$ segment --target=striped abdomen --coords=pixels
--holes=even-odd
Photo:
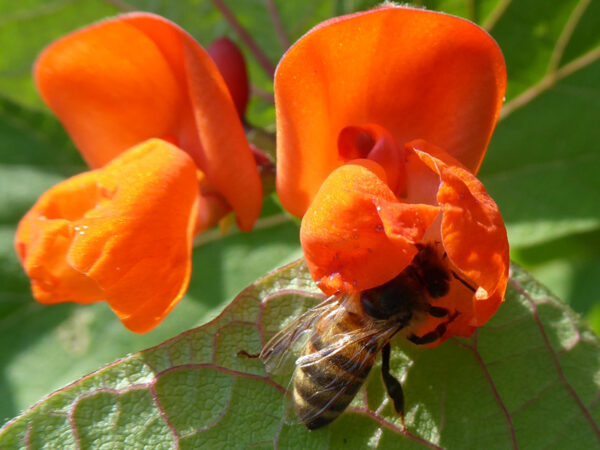
[[[293,398],[297,415],[308,429],[316,429],[326,425],[339,416],[353,399],[365,380],[374,362],[377,349],[376,343],[366,344],[365,340],[345,345],[332,355],[326,356],[311,364],[299,365],[294,373],[293,388]],[[347,333],[352,330],[364,328],[364,319],[355,314],[346,313],[338,324],[323,321],[317,325],[318,330],[304,346],[302,355],[318,354],[329,345],[334,336]]]

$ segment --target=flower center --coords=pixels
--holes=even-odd
[[[370,159],[381,165],[387,176],[386,183],[396,196],[401,196],[405,190],[405,181],[404,148],[398,145],[392,135],[384,128],[375,124],[368,124],[363,126],[349,126],[342,129],[338,137],[338,153],[344,163],[357,159]]]

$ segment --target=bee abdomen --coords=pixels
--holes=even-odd
[[[327,377],[326,372],[320,372],[318,367],[313,375],[305,368],[299,368],[294,380],[294,390],[293,394],[297,414],[308,429],[316,429],[326,425],[335,419],[343,412],[359,390],[370,371],[371,365],[367,365],[356,379],[342,391],[335,388],[338,384],[348,380]]]
[[[372,366],[376,351],[357,344],[358,355],[352,351],[355,346],[351,346],[319,360],[318,362],[299,366],[295,372],[293,384],[293,398],[297,414],[308,429],[316,429],[326,425],[335,419],[343,412],[354,397],[364,382]],[[317,352],[325,346],[317,335],[306,344],[305,354]],[[362,358],[353,358],[353,354]]]

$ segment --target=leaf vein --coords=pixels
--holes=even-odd
[[[592,429],[598,441],[600,442],[600,430],[591,415],[589,410],[583,403],[574,389],[568,382],[560,364],[556,353],[552,347],[545,329],[540,319],[535,300],[517,282],[510,278],[509,281],[513,286],[531,305],[533,309],[533,316],[539,328],[546,347],[552,358],[556,370],[561,382],[575,402],[579,408]]]
[[[518,448],[515,431],[511,415],[508,411],[496,387],[493,379],[488,369],[486,364],[483,360],[477,349],[478,330],[476,330],[473,336],[473,347],[466,347],[471,349],[487,380],[492,390],[492,392],[501,410],[505,417],[510,434],[514,450]]]
[[[378,422],[385,427],[389,429],[397,434],[400,434],[408,438],[434,449],[441,450],[443,448],[431,442],[426,440],[419,436],[412,433],[405,428],[404,429],[385,419],[374,412],[369,410],[368,408],[350,406],[347,410],[356,412],[364,414],[374,419]]]
[[[515,416],[525,409],[533,404],[540,399],[543,395],[559,385],[561,380],[555,380],[530,397],[527,401],[517,408],[512,412]]]
[[[579,57],[552,73],[545,75],[539,82],[505,104],[500,113],[498,121],[499,123],[504,120],[514,112],[532,101],[540,95],[551,88],[559,81],[578,71],[588,66],[600,58],[600,45]]]

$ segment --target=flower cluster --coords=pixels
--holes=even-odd
[[[258,217],[262,203],[262,186],[251,147],[247,141],[241,119],[249,95],[245,67],[240,51],[229,41],[219,41],[207,52],[182,29],[161,17],[142,13],[134,13],[101,22],[67,36],[49,46],[39,57],[34,69],[37,86],[45,101],[63,124],[92,171],[72,178],[47,191],[20,223],[16,238],[17,252],[31,281],[35,298],[44,304],[71,301],[83,303],[105,300],[129,329],[144,333],[161,321],[185,293],[191,273],[192,236],[209,228],[233,211],[240,229],[249,231]]]
[[[362,13],[336,18],[320,24],[295,43],[282,58],[275,73],[277,137],[277,191],[284,208],[302,219],[301,242],[310,273],[325,293],[356,292],[378,286],[396,277],[411,263],[421,244],[434,243],[457,276],[443,302],[453,319],[436,344],[453,335],[467,336],[488,320],[502,302],[508,275],[508,245],[504,226],[497,207],[476,176],[502,105],[506,82],[504,59],[494,40],[475,24],[449,15],[390,5]],[[36,63],[36,79],[42,96],[64,125],[93,171],[73,178],[46,192],[22,221],[17,234],[17,250],[32,282],[35,298],[43,302],[107,300],[127,327],[144,332],[158,323],[184,293],[190,274],[191,237],[211,227],[232,210],[242,230],[250,230],[260,211],[261,189],[256,164],[241,125],[248,94],[243,58],[229,41],[219,42],[208,53],[173,23],[149,14],[130,14],[86,28],[51,45]],[[433,318],[420,326],[422,335],[438,327],[440,319]]]

